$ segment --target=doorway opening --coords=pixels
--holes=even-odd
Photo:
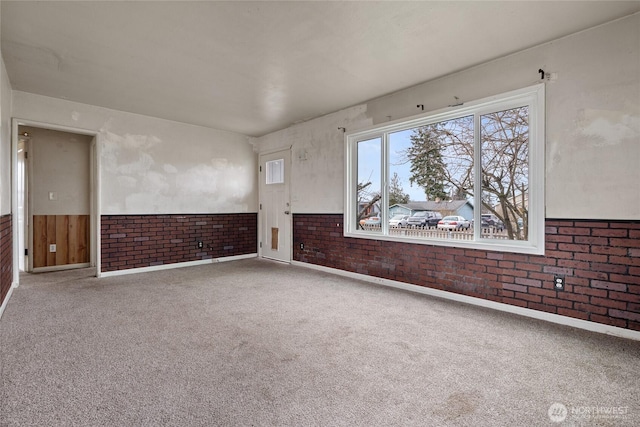
[[[77,133],[69,129],[54,129],[20,121],[14,125],[16,146],[15,189],[17,224],[14,234],[15,242],[14,246],[19,272],[40,272],[91,267],[96,267],[98,234],[96,178],[96,134]]]

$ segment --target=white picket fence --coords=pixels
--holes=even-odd
[[[467,230],[448,230],[433,228],[398,228],[394,227],[389,229],[389,235],[394,236],[404,236],[412,238],[450,239],[461,240],[474,240],[474,231],[472,227]],[[508,239],[508,235],[506,231],[499,231],[493,228],[482,228],[481,237],[487,239]],[[380,226],[365,225],[364,229],[368,231],[381,232]]]

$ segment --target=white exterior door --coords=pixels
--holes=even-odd
[[[260,247],[262,257],[287,262],[291,262],[292,228],[291,211],[289,195],[290,159],[290,150],[285,150],[260,156],[260,214],[261,218]]]

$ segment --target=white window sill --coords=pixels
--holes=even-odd
[[[497,239],[465,240],[458,239],[436,238],[428,238],[386,235],[377,232],[359,231],[355,232],[345,232],[343,237],[388,241],[402,243],[449,247],[465,249],[477,249],[481,250],[538,255],[544,255],[544,241],[539,245],[535,245],[528,241],[524,241]]]

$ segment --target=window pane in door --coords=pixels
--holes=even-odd
[[[266,164],[266,184],[279,184],[284,183],[284,159],[277,159],[279,160],[267,161]]]

